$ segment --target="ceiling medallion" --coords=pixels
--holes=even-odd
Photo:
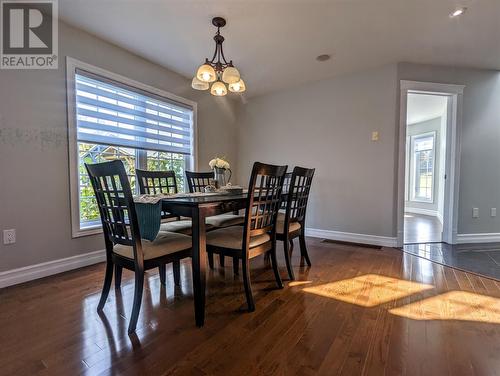
[[[246,89],[243,79],[241,79],[239,71],[234,66],[232,60],[228,62],[225,58],[222,45],[224,41],[224,37],[220,33],[220,28],[226,26],[226,19],[219,17],[214,17],[211,23],[217,28],[217,32],[214,37],[215,45],[215,51],[211,60],[206,58],[204,63],[199,67],[195,76],[192,81],[192,88],[199,90],[208,90],[210,87],[210,94],[217,96],[223,96],[227,94],[228,89],[232,92],[239,93],[244,92]]]

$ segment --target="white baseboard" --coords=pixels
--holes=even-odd
[[[92,252],[70,257],[38,264],[27,266],[3,272],[0,272],[0,288],[9,286],[29,281],[48,276],[79,268],[105,261],[106,255],[104,250],[101,250]]]
[[[405,207],[405,212],[409,213],[425,215],[430,216],[438,217],[438,211],[429,209],[413,207]]]
[[[475,234],[457,234],[456,240],[457,239],[457,244],[479,243],[487,243],[500,242],[500,233],[477,233]]]
[[[372,235],[361,234],[319,229],[310,228],[306,228],[306,236],[349,242],[355,243],[366,244],[388,247],[397,247],[397,238],[393,237],[389,237]]]

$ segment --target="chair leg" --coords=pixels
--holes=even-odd
[[[225,264],[225,256],[223,254],[219,254],[219,263],[220,267],[224,268]]]
[[[113,263],[109,260],[106,265],[105,277],[103,286],[100,300],[97,307],[97,310],[100,311],[102,310],[106,302],[110,289],[112,281],[113,275]]]
[[[287,269],[289,277],[290,280],[294,280],[294,274],[293,269],[291,263],[291,256],[289,248],[289,244],[288,240],[285,240],[283,243],[285,259]]]
[[[283,287],[282,281],[280,276],[277,262],[276,251],[276,247],[275,244],[273,248],[271,251],[271,257],[272,265],[275,276],[276,282],[279,289],[282,289]]]
[[[294,247],[294,242],[292,237],[290,240],[289,238],[290,249],[289,247],[289,252],[290,256],[292,255]]]
[[[311,261],[310,261],[307,249],[304,235],[300,235],[299,238],[299,240],[301,255],[305,260],[308,266],[311,266]]]
[[[269,265],[270,267],[270,252],[266,252],[264,255],[264,265],[268,267]]]
[[[132,333],[135,332],[136,327],[141,306],[142,296],[143,292],[144,276],[144,271],[135,271],[135,287],[133,305],[131,316],[128,329],[128,333]]]
[[[173,263],[173,268],[174,282],[176,286],[180,286],[180,260],[175,260]]]
[[[120,289],[121,285],[122,275],[122,269],[124,269],[120,266],[115,264],[115,289]]]
[[[239,258],[235,256],[233,258],[233,271],[235,275],[238,275],[239,273]]]
[[[249,264],[249,259],[247,258],[243,260],[242,261],[243,280],[247,302],[249,312],[253,312],[255,310],[255,306],[253,296],[251,285],[250,277]]]
[[[210,269],[214,269],[214,263],[213,252],[207,251],[208,256],[208,260]]]
[[[165,264],[158,266],[159,271],[160,281],[161,284],[165,286],[166,284],[166,266]]]

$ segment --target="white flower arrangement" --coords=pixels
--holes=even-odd
[[[216,168],[214,167],[221,168],[227,170],[231,169],[230,168],[230,164],[225,160],[221,158],[213,158],[209,163],[210,168],[212,169]]]

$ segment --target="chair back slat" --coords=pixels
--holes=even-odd
[[[214,185],[214,172],[198,172],[186,171],[186,176],[190,193],[200,192],[204,192],[204,188],[209,185]]]
[[[285,175],[283,186],[282,194],[284,195],[288,194],[290,186],[292,174],[291,172],[287,172]],[[285,210],[286,210],[287,205],[287,201],[285,200],[283,200],[280,209]]]
[[[101,218],[105,239],[109,241],[113,244],[120,244],[134,246],[138,240],[140,244],[140,236],[136,212],[130,185],[123,163],[119,160],[95,164],[85,164],[95,195]]]
[[[245,213],[245,230],[246,232],[244,242],[248,243],[250,237],[269,232],[274,236],[275,235],[277,214],[281,204],[281,198],[285,174],[288,166],[276,166],[255,162],[253,167],[248,190],[248,200],[247,209]]]
[[[141,194],[173,194],[178,193],[178,190],[175,172],[173,171],[151,171],[136,169],[137,180],[139,186],[139,190]]]
[[[285,225],[289,222],[304,222],[310,190],[315,169],[309,169],[301,167],[295,167],[291,175],[290,180],[286,204],[285,221]]]

